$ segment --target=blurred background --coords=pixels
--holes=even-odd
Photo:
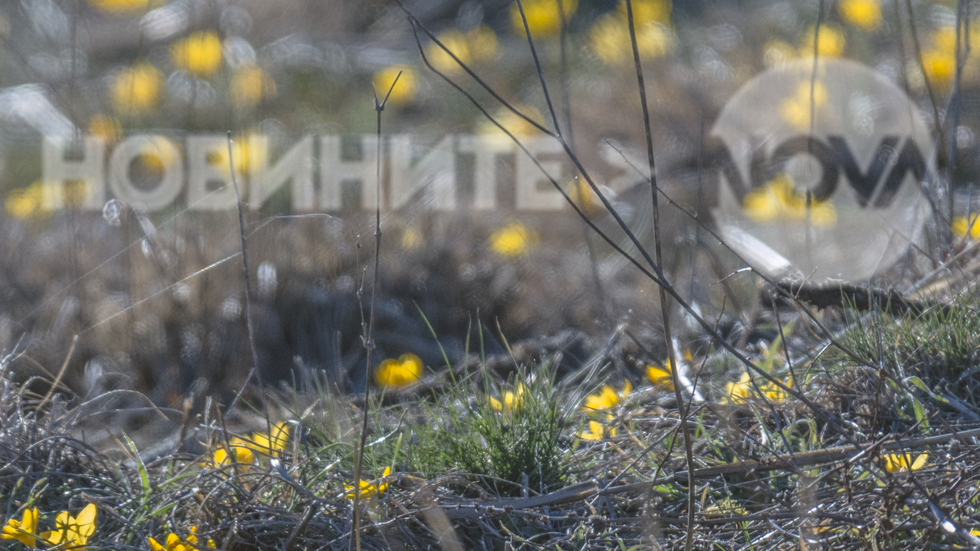
[[[83,136],[101,138],[108,152],[131,135],[157,136],[129,166],[129,178],[140,190],[154,188],[173,166],[189,162],[188,136],[233,133],[232,163],[221,146],[204,155],[215,171],[234,165],[243,185],[256,345],[264,382],[303,385],[317,371],[344,392],[364,385],[362,326],[370,300],[374,254],[374,214],[349,200],[343,208],[296,210],[287,189],[260,200],[247,196],[251,166],[278,159],[306,136],[341,136],[344,156],[364,160],[373,154],[359,136],[376,132],[375,93],[383,95],[401,73],[382,115],[384,186],[389,186],[392,136],[407,135],[422,157],[449,135],[505,136],[471,102],[421,61],[420,49],[434,68],[464,89],[517,138],[531,139],[539,130],[503,107],[410,19],[414,17],[503,99],[549,130],[554,127],[516,3],[503,1],[196,0],[16,0],[0,7],[0,351],[25,353],[13,365],[19,377],[54,376],[68,357],[63,382],[83,397],[118,388],[138,389],[159,404],[176,404],[189,395],[233,395],[253,365],[246,330],[238,216],[236,210],[201,211],[183,191],[167,207],[144,212],[109,195],[94,209],[84,182],[44,182],[43,140],[62,140],[68,160],[84,157]],[[702,1],[636,0],[633,5],[639,55],[644,65],[659,183],[674,201],[708,221],[715,194],[704,173],[716,160],[704,137],[729,97],[762,71],[813,55],[816,31],[819,56],[859,60],[904,89],[930,122],[938,145],[936,162],[955,207],[931,227],[928,246],[937,252],[972,237],[972,199],[980,158],[976,134],[980,126],[980,2],[973,0]],[[457,362],[470,353],[503,354],[507,342],[536,342],[560,334],[566,362],[581,361],[623,323],[655,337],[659,320],[656,288],[566,209],[554,213],[514,210],[513,183],[527,167],[512,150],[491,157],[500,205],[488,210],[468,204],[437,212],[423,198],[383,213],[376,362],[413,352],[434,369]],[[621,0],[525,0],[522,6],[562,132],[642,242],[651,243],[652,222],[642,119],[624,4]],[[702,313],[734,329],[757,298],[756,278],[677,208],[664,206],[665,270]],[[566,160],[556,174],[596,225],[612,231],[612,222]],[[486,167],[465,153],[453,161],[464,188]],[[332,167],[318,156],[316,190]],[[902,277],[929,269],[928,264],[909,261]],[[255,135],[268,138],[268,151],[248,147]],[[628,240],[617,232],[615,240],[630,251]]]

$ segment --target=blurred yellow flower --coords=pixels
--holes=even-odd
[[[752,394],[751,387],[751,377],[747,371],[742,373],[740,379],[736,382],[729,382],[725,384],[725,394],[719,402],[723,404],[738,404],[747,402]]]
[[[169,166],[178,161],[179,157],[175,153],[176,149],[172,143],[168,139],[161,136],[154,136],[147,142],[142,144],[139,159],[143,166],[151,173],[157,176],[161,176]]]
[[[107,13],[119,14],[128,12],[143,11],[147,10],[149,4],[149,0],[88,0],[88,3],[94,8],[100,11]]]
[[[214,31],[198,31],[172,45],[171,50],[171,57],[174,65],[192,75],[201,78],[207,78],[213,75],[220,67],[222,60],[222,42]]]
[[[577,9],[578,5],[577,0],[522,0],[522,4],[529,29],[533,38],[557,36],[560,32],[562,15],[567,22]],[[525,30],[518,3],[513,2],[510,9],[511,21],[514,32],[520,36],[525,36]]]
[[[386,93],[391,90],[388,100],[389,104],[399,107],[409,104],[415,99],[417,74],[414,68],[405,65],[392,65],[375,73],[372,79],[379,101],[384,101]],[[395,77],[399,77],[396,84]],[[392,84],[396,85],[392,90]]]
[[[926,467],[928,460],[928,452],[924,452],[913,460],[909,454],[887,454],[882,456],[884,467],[888,472],[893,473],[916,471]]]
[[[608,428],[598,421],[590,420],[588,423],[589,430],[580,432],[575,435],[582,440],[592,441],[601,440],[605,438],[611,438],[617,434],[617,430],[614,428]]]
[[[503,395],[503,402],[492,397],[489,398],[489,403],[492,409],[499,412],[508,414],[518,409],[523,405],[524,397],[527,391],[526,386],[522,383],[518,383],[514,391],[505,391]]]
[[[832,202],[826,201],[812,201],[808,210],[806,194],[796,190],[795,186],[786,174],[780,174],[764,186],[750,191],[743,200],[742,209],[750,219],[756,222],[768,222],[772,221],[789,222],[803,222],[808,220],[812,225],[820,227],[830,227],[836,224],[837,219],[836,210]]]
[[[977,219],[980,219],[980,213],[971,215],[971,222],[968,223],[967,217],[954,217],[951,225],[953,235],[959,238],[973,240],[980,239],[980,224]]]
[[[89,121],[88,130],[90,135],[100,138],[107,144],[113,144],[121,139],[122,133],[121,123],[114,117],[100,113],[92,116]]]
[[[838,13],[844,21],[853,26],[861,28],[865,30],[875,30],[880,26],[882,17],[880,2],[879,0],[840,0],[837,5]]]
[[[44,185],[41,181],[36,181],[25,189],[15,190],[10,192],[5,202],[6,211],[11,217],[22,220],[44,211],[44,196],[45,192]]]
[[[429,44],[426,49],[426,56],[433,68],[442,73],[452,74],[463,70],[453,57],[454,54],[463,64],[469,66],[472,62],[466,37],[461,31],[453,29],[440,33],[437,37],[445,49],[434,43]]]
[[[114,106],[118,111],[128,113],[137,113],[154,109],[159,102],[161,86],[163,82],[163,75],[151,64],[147,62],[141,62],[119,72],[114,78],[112,88]]]
[[[632,389],[631,383],[627,380],[624,384],[622,391],[617,393],[612,386],[608,385],[604,386],[599,393],[588,395],[586,398],[582,409],[586,411],[599,411],[611,408],[617,405],[628,396]]]
[[[371,499],[383,493],[388,488],[388,482],[383,479],[391,475],[391,468],[387,466],[384,470],[380,481],[369,481],[362,479],[359,482],[359,489],[358,493],[359,499]],[[345,485],[346,498],[350,499],[354,499],[354,485]]]
[[[415,383],[421,378],[423,371],[423,365],[421,359],[414,354],[408,353],[401,356],[397,359],[386,359],[375,369],[374,376],[377,385],[383,387],[390,386],[396,388],[403,387]]]
[[[479,25],[465,34],[470,55],[475,62],[490,62],[497,61],[500,57],[499,41],[493,29],[485,25]]]
[[[231,149],[233,163],[229,162],[229,153],[227,144],[223,143],[208,152],[208,163],[229,176],[232,164],[237,174],[250,174],[256,167],[260,166],[266,153],[265,149],[258,147],[258,139],[262,137],[257,131],[249,131],[233,139]]]
[[[633,0],[632,5],[634,24],[637,27],[644,23],[651,22],[657,22],[665,25],[669,25],[672,8],[672,4],[671,0]],[[619,14],[623,21],[627,21],[627,8],[625,0],[620,0],[617,7]]]
[[[921,57],[922,69],[931,85],[945,88],[951,85],[955,77],[956,65],[956,55],[955,50],[950,51],[946,51],[939,49],[931,49],[922,53]]]
[[[832,58],[842,56],[846,45],[846,39],[842,30],[834,24],[822,24],[818,36],[817,53],[819,57],[827,57]],[[803,33],[799,48],[801,57],[808,57],[812,58],[814,54],[814,29],[811,27],[807,32]]]
[[[252,465],[256,462],[254,454],[248,447],[242,446],[231,446],[231,453],[222,445],[210,455],[205,461],[201,463],[201,467],[210,467],[215,468],[235,464],[244,470],[248,470],[248,465]]]
[[[68,548],[81,547],[85,546],[95,530],[98,510],[94,504],[88,504],[76,517],[72,517],[67,510],[58,514],[55,521],[56,529],[42,533],[41,538],[50,546],[66,544]]]
[[[275,80],[266,71],[254,64],[247,64],[238,68],[232,78],[229,89],[230,98],[233,105],[238,108],[245,108],[254,107],[264,100],[277,97],[277,90]]]
[[[24,509],[21,520],[10,518],[0,533],[0,539],[5,540],[16,540],[33,549],[36,547],[38,511],[36,507],[32,509]]]
[[[175,533],[169,534],[165,540],[166,546],[159,544],[154,538],[147,538],[152,551],[195,551],[199,548],[196,547],[198,542],[197,527],[193,526],[190,529],[190,534],[184,541]],[[206,547],[211,549],[216,548],[215,542],[211,539],[206,542]]]
[[[794,95],[784,98],[779,105],[779,112],[783,119],[798,129],[808,131],[811,126],[811,89],[813,99],[812,104],[814,117],[818,114],[821,108],[827,103],[828,95],[827,90],[822,82],[814,82],[811,87],[810,81],[803,81],[798,84]]]
[[[671,373],[672,371],[670,360],[668,359],[663,366],[648,365],[646,369],[646,373],[649,380],[656,386],[662,387],[669,391],[673,391],[675,387],[674,386]]]
[[[289,437],[289,424],[285,421],[274,424],[271,428],[271,433],[258,432],[252,433],[249,439],[232,438],[229,443],[234,447],[240,446],[248,449],[255,453],[266,455],[274,455],[284,449]]]
[[[759,387],[763,397],[772,402],[781,402],[786,401],[789,397],[789,393],[772,382],[767,382]],[[791,377],[784,383],[787,387],[792,388],[793,382]]]
[[[592,50],[601,61],[608,64],[632,64],[634,59],[627,20],[617,12],[608,14],[600,18],[589,31],[589,43]],[[633,21],[636,32],[637,47],[641,60],[645,61],[663,57],[673,49],[673,39],[670,29],[658,20],[649,20],[640,22]]]
[[[495,112],[493,116],[497,123],[517,138],[536,134],[541,132],[527,121],[507,108],[501,107]],[[476,130],[476,134],[494,136],[506,136],[497,125],[481,115]],[[539,110],[531,106],[517,103],[511,105],[530,119],[540,123],[544,120]]]
[[[496,253],[511,258],[520,256],[526,254],[531,246],[539,241],[538,233],[518,222],[512,222],[506,226],[497,230],[490,236],[489,241],[490,248]]]
[[[401,247],[404,249],[410,250],[418,248],[425,242],[421,231],[416,228],[410,227],[403,230],[401,236]]]

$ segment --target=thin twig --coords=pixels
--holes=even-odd
[[[359,505],[361,472],[364,450],[366,445],[368,418],[370,407],[370,377],[372,353],[374,348],[374,330],[375,314],[378,291],[381,237],[380,220],[381,174],[381,128],[382,114],[389,97],[403,72],[399,71],[391,85],[383,101],[379,101],[375,91],[374,102],[376,114],[377,147],[376,168],[376,215],[375,242],[375,256],[371,303],[367,332],[364,339],[364,344],[366,351],[366,367],[365,372],[363,413],[360,438],[358,447],[355,451],[353,513],[353,527],[354,537],[349,540],[349,549],[361,551],[360,516],[360,510]]]

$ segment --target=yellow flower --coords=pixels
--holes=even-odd
[[[171,57],[174,65],[194,76],[207,78],[214,74],[220,66],[222,59],[222,42],[214,31],[199,31],[192,34],[174,44],[171,48]]]
[[[233,105],[238,108],[247,108],[257,106],[262,100],[276,97],[277,91],[275,80],[266,71],[254,64],[247,64],[237,69],[231,81],[229,89],[230,98]]]
[[[672,369],[669,359],[665,363],[663,367],[652,365],[647,365],[647,376],[651,383],[664,388],[669,391],[673,391],[674,387],[671,373]]]
[[[118,141],[122,135],[122,129],[118,120],[114,117],[103,114],[96,114],[91,117],[89,121],[89,133],[93,136],[101,138],[107,144],[112,144]]]
[[[725,386],[725,396],[721,398],[721,403],[726,404],[738,404],[747,402],[751,395],[751,378],[748,372],[743,372],[738,382],[728,382]]]
[[[980,214],[973,214],[971,220],[968,224],[967,217],[954,217],[951,226],[954,236],[963,239],[975,240],[980,238],[980,223],[978,223],[978,219],[980,219]]]
[[[540,131],[532,125],[528,121],[506,108],[499,108],[492,117],[505,129],[516,137],[530,136]],[[506,136],[498,126],[482,115],[476,130],[476,134],[494,136]],[[541,114],[535,107],[522,104],[513,104],[513,107],[531,119],[539,123],[544,120]]]
[[[879,0],[840,0],[837,7],[840,15],[844,21],[851,25],[867,30],[876,30],[880,25],[882,17],[881,8]]]
[[[239,465],[243,470],[247,470],[248,466],[255,463],[255,457],[251,449],[243,445],[231,446],[231,454],[225,446],[220,447],[216,450],[202,463],[202,467],[219,467],[234,464]],[[240,439],[234,439],[237,443],[241,441]]]
[[[922,63],[922,69],[931,85],[942,87],[948,87],[954,80],[956,68],[956,56],[955,51],[946,51],[939,49],[931,49],[922,53],[921,61]]]
[[[227,143],[221,142],[208,152],[208,163],[225,174],[230,176],[230,168],[232,164],[237,174],[251,173],[256,167],[260,166],[266,151],[254,145],[261,136],[258,132],[250,131],[233,139],[231,149],[233,163],[229,162],[229,153]]]
[[[559,0],[521,0],[530,33],[535,38],[555,36],[560,33],[562,15],[567,22],[577,9],[578,0],[561,0],[561,13],[559,9]],[[515,33],[522,36],[526,34],[518,3],[514,2],[510,7],[511,22]]]
[[[192,526],[190,529],[191,534],[184,541],[175,533],[169,534],[165,541],[166,545],[162,545],[152,538],[147,538],[152,551],[194,551],[197,549],[196,545],[198,541],[197,532],[197,527]],[[209,548],[216,548],[215,542],[210,538],[206,545]]]
[[[403,387],[417,382],[421,377],[423,370],[423,365],[421,359],[414,354],[409,353],[401,356],[397,359],[386,359],[375,369],[374,376],[377,385],[383,387],[389,386],[397,388]]]
[[[11,217],[22,220],[43,212],[44,206],[44,184],[40,181],[36,181],[25,189],[12,191],[6,199],[5,204],[6,211]]]
[[[422,232],[416,228],[410,227],[404,229],[401,235],[401,248],[409,250],[416,249],[424,243]]]
[[[36,547],[36,533],[38,514],[37,507],[30,509],[25,509],[19,521],[13,518],[9,519],[8,523],[4,526],[0,532],[0,539],[5,540],[16,540],[33,549]]]
[[[391,90],[388,100],[389,104],[399,107],[409,104],[415,99],[416,91],[416,70],[406,65],[392,65],[374,74],[373,79],[375,91],[378,95],[378,100],[383,101],[386,93]],[[399,78],[396,84],[395,77]],[[401,71],[401,77],[397,76]]]
[[[68,511],[64,511],[58,514],[55,521],[56,529],[42,533],[41,538],[50,546],[66,544],[68,549],[85,546],[95,530],[98,510],[94,504],[89,504],[75,517],[71,517]]]
[[[634,24],[637,28],[640,24],[650,22],[657,22],[665,25],[669,24],[672,7],[672,0],[633,0],[632,5]],[[625,0],[620,0],[618,7],[618,11],[621,18],[625,21],[627,20],[627,8]]]
[[[598,411],[608,409],[613,407],[620,403],[620,401],[625,399],[632,390],[631,383],[627,380],[624,384],[623,390],[618,394],[610,385],[605,385],[599,393],[587,396],[582,409],[588,411]]]
[[[825,24],[820,26],[817,48],[817,53],[819,57],[832,58],[842,56],[846,44],[846,39],[844,34],[837,26],[830,24]],[[808,57],[812,58],[814,53],[814,30],[811,28],[802,35],[802,39],[800,43],[800,55],[803,57]]]
[[[493,29],[485,25],[480,25],[466,33],[466,37],[469,53],[474,62],[492,62],[500,58],[501,53],[499,49],[499,41]]]
[[[520,408],[523,404],[525,395],[527,391],[526,386],[522,383],[518,383],[514,391],[505,391],[503,395],[503,402],[492,397],[488,398],[491,408],[498,412],[508,414]]]
[[[794,94],[785,98],[780,102],[779,111],[783,119],[800,130],[808,131],[811,124],[811,83],[807,80],[798,84]],[[821,82],[814,82],[812,86],[813,112],[815,118],[821,108],[827,103],[828,95],[825,85]]]
[[[761,391],[763,396],[772,402],[783,402],[789,398],[789,393],[776,385],[774,382],[768,382],[760,386]],[[792,388],[792,378],[789,378],[785,383],[787,387]]]
[[[514,222],[504,227],[499,229],[492,234],[489,239],[490,248],[495,252],[506,257],[517,257],[527,253],[531,245],[536,244],[539,240],[538,235],[535,231],[517,222]]]
[[[138,113],[153,109],[158,105],[163,76],[151,63],[142,62],[122,70],[114,77],[112,88],[114,106],[118,111],[128,113]]]
[[[360,480],[358,495],[360,499],[371,499],[383,493],[388,486],[388,482],[383,480],[391,474],[391,468],[387,466],[384,470],[380,481],[374,481]],[[354,498],[354,489],[353,485],[345,485],[346,496],[349,500]]]
[[[129,12],[140,11],[144,11],[148,8],[149,0],[88,0],[88,3],[94,8],[100,11],[107,13],[119,14]]]
[[[252,433],[248,440],[240,438],[231,438],[230,443],[233,447],[237,446],[241,446],[255,453],[272,456],[284,450],[289,437],[289,424],[283,421],[273,425],[269,434],[262,432]],[[245,463],[252,462],[250,461],[239,461]]]
[[[925,467],[928,461],[928,452],[924,452],[912,461],[910,454],[887,454],[882,457],[886,471],[893,473],[916,471]]]
[[[176,149],[168,139],[160,136],[153,136],[150,141],[146,142],[142,145],[139,157],[140,163],[151,173],[159,177],[173,164],[180,159],[175,153]],[[224,158],[227,159],[227,153]]]
[[[583,440],[593,441],[615,436],[618,431],[614,428],[607,428],[601,423],[597,421],[591,420],[588,423],[589,430],[577,433],[576,436]]]
[[[808,219],[813,225],[821,227],[833,226],[837,222],[835,206],[829,201],[812,201],[808,212],[806,195],[797,191],[788,176],[784,174],[780,174],[764,186],[750,191],[743,200],[743,210],[750,219],[756,222],[768,222],[772,221],[791,222],[802,222]]]
[[[599,59],[608,64],[632,64],[634,59],[627,21],[624,16],[610,13],[599,19],[589,32],[590,47]],[[637,44],[641,60],[648,60],[660,58],[670,52],[673,46],[671,31],[663,24],[656,20],[634,22]]]

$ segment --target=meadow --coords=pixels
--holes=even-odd
[[[977,181],[980,144],[977,1],[716,2],[529,0],[510,2],[281,2],[166,0],[28,0],[0,10],[0,195],[0,547],[7,549],[255,550],[260,549],[980,549],[980,340]],[[805,135],[810,156],[823,112],[860,113],[842,127],[866,130],[888,106],[818,72],[821,63],[839,59],[859,63],[903,95],[929,142],[918,163],[890,134],[870,145],[867,169],[911,184],[889,194],[856,185],[829,198],[795,182],[789,161],[777,173],[751,167],[736,208],[747,220],[738,234],[727,228],[732,159],[718,139],[727,107],[760,73],[804,67],[805,80],[764,114]],[[774,269],[762,261],[784,255],[767,235],[796,235],[811,236],[837,236],[812,250],[840,264]],[[852,218],[901,226],[904,248],[886,263],[868,234],[846,228]],[[925,219],[890,221],[880,204],[920,196]],[[864,278],[814,276],[867,264],[875,269]]]

